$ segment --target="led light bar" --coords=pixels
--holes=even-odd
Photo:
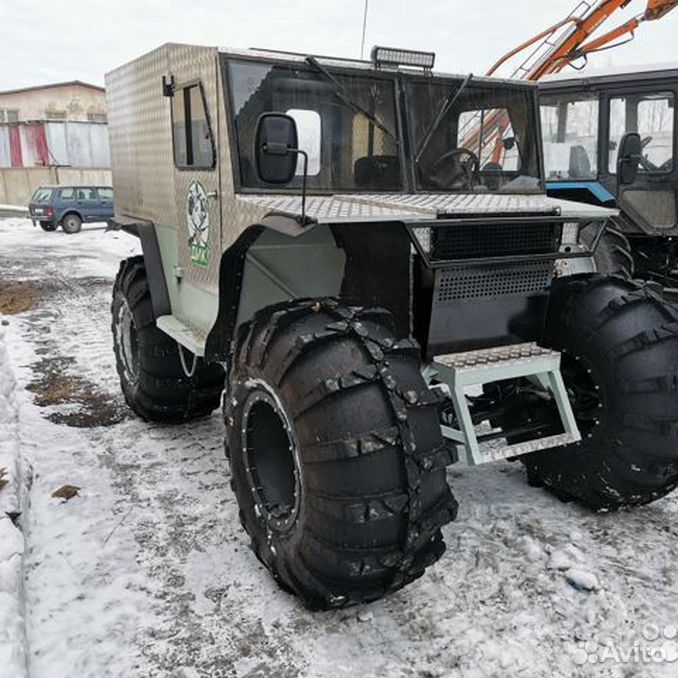
[[[416,67],[429,70],[433,68],[435,61],[435,53],[431,52],[426,52],[378,46],[373,46],[371,53],[371,59],[376,67],[389,66],[393,67],[402,66]]]

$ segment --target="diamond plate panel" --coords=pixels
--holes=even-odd
[[[175,220],[174,175],[170,121],[170,100],[162,96],[161,86],[162,76],[168,74],[168,55],[169,45],[165,45],[107,74],[106,79],[106,91],[116,216],[140,219],[171,225]]]
[[[309,215],[322,220],[335,221],[351,218],[398,218],[402,219],[421,218],[432,219],[441,214],[462,216],[472,214],[521,214],[528,213],[549,215],[559,211],[574,218],[605,219],[615,212],[593,206],[575,204],[538,195],[437,194],[348,194],[329,196],[308,196],[307,209]],[[252,195],[239,195],[239,200],[270,210],[281,211],[294,216],[300,213],[301,201],[297,195]]]

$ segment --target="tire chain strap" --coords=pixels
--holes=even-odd
[[[380,375],[392,410],[395,416],[405,458],[404,462],[407,485],[408,504],[406,537],[402,556],[396,561],[382,563],[387,566],[396,565],[396,571],[391,586],[398,587],[404,583],[415,558],[415,545],[420,536],[419,521],[421,514],[421,471],[416,455],[416,447],[408,419],[407,401],[397,389],[397,382],[388,362],[385,352],[397,345],[394,341],[389,339],[379,341],[369,338],[367,330],[356,317],[357,311],[337,308],[331,310],[341,318],[340,324],[344,324],[347,331],[356,337],[368,352]],[[338,323],[335,329],[341,329]]]

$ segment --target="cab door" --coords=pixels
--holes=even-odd
[[[185,278],[201,286],[206,284],[211,261],[219,255],[214,246],[219,240],[219,182],[216,167],[215,149],[204,86],[200,79],[176,88],[172,103],[172,121],[174,133],[175,184],[178,216],[185,216],[185,232],[179,235],[178,246],[185,251],[179,253],[179,260],[185,264]]]
[[[678,232],[677,213],[678,178],[675,158],[676,150],[676,85],[672,84],[666,87],[660,85],[654,88],[635,88],[610,92],[606,98],[607,126],[607,136],[603,161],[607,188],[617,195],[618,206],[638,231],[650,234],[674,235]],[[619,144],[623,135],[630,132],[640,133],[643,148],[641,164],[635,181],[629,185],[620,185],[617,176],[617,161]]]
[[[219,97],[217,85],[217,66],[216,49],[173,45],[170,56],[168,83],[171,83],[171,106],[172,149],[174,166],[174,198],[176,263],[171,273],[170,295],[173,319],[182,334],[182,339],[195,353],[202,354],[204,340],[216,317],[218,309],[218,288],[221,247],[221,203],[218,158],[218,119]]]
[[[95,187],[76,187],[75,202],[84,222],[94,222],[100,220],[99,205],[99,200]]]

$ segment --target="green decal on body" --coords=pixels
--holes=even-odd
[[[196,265],[202,267],[207,267],[209,260],[209,241],[210,223],[208,207],[208,197],[202,184],[197,181],[192,181],[189,186],[187,195],[186,206],[187,223],[189,234],[188,242],[191,261]]]

